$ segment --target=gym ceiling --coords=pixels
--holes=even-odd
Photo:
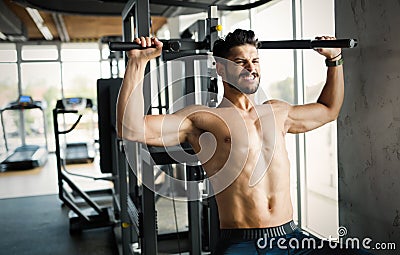
[[[53,40],[67,42],[96,41],[103,37],[122,35],[122,25],[121,14],[125,5],[128,0],[0,0],[0,41],[20,41]],[[204,10],[198,8],[184,7],[171,5],[171,1],[165,0],[150,1],[150,9],[152,28],[152,32],[154,33],[167,22],[167,18],[187,14],[196,13]],[[225,4],[232,2],[231,0],[212,0],[190,1],[181,0],[172,2],[179,3],[180,1],[188,3],[208,5]]]

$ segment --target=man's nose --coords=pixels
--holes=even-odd
[[[254,63],[250,61],[249,60],[246,64],[245,69],[249,71],[250,73],[256,70],[256,67]]]

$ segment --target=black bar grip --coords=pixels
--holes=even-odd
[[[258,49],[303,49],[326,48],[353,48],[357,46],[357,39],[338,39],[334,40],[297,40],[275,41],[260,41]]]
[[[112,51],[127,51],[135,49],[145,49],[142,46],[134,42],[109,42],[109,49]]]
[[[311,44],[312,48],[352,48],[356,47],[358,42],[357,41],[356,39],[338,39],[334,40],[315,40],[311,41]]]
[[[109,42],[109,49],[112,51],[127,51],[135,49],[144,49],[147,47],[143,47],[135,42]],[[164,43],[163,44],[163,51],[174,51],[172,52],[179,51],[181,48],[181,44],[182,43],[177,40],[159,40]],[[150,47],[154,47],[156,46],[152,46]]]
[[[181,51],[206,49],[207,47],[207,43],[205,42],[197,42],[190,40],[159,40],[163,43],[163,47],[162,50],[165,51],[176,52]],[[145,48],[135,42],[109,42],[109,49],[112,51],[127,51],[135,49],[143,49]]]

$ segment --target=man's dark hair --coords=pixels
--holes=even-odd
[[[259,39],[255,38],[255,33],[251,30],[247,30],[237,29],[233,32],[230,32],[225,38],[221,38],[215,41],[213,48],[213,56],[222,58],[226,58],[228,57],[230,53],[230,49],[234,47],[243,45],[248,44],[252,45],[258,48],[258,40]]]

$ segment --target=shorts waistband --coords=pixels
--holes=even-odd
[[[233,229],[220,229],[220,239],[227,240],[250,240],[262,238],[266,237],[269,238],[282,236],[291,233],[298,228],[296,224],[292,221],[291,221],[279,226],[266,228],[255,228]]]

